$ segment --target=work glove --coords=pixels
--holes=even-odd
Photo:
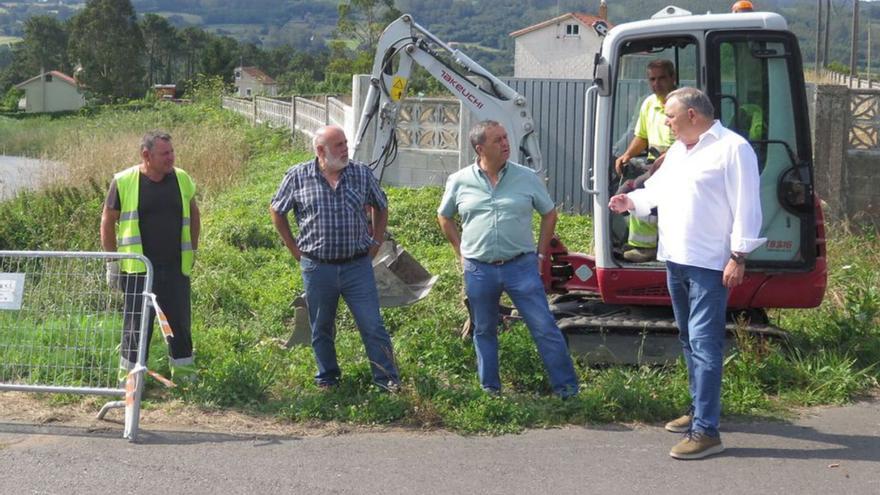
[[[109,287],[115,289],[120,287],[120,276],[119,261],[110,261],[106,263],[106,281]]]

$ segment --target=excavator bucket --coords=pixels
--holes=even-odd
[[[394,307],[412,304],[426,297],[437,280],[437,276],[433,276],[402,247],[390,238],[381,245],[379,251],[373,260],[373,269],[379,295],[379,302],[381,307]]]
[[[437,276],[433,276],[402,247],[393,240],[384,241],[372,262],[374,274],[379,295],[379,303],[381,307],[394,307],[412,304],[426,297],[437,280]],[[294,309],[292,334],[283,347],[290,348],[297,344],[311,345],[311,333],[307,303],[304,294],[294,299],[291,305]]]

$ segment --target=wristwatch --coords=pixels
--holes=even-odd
[[[746,254],[737,252],[732,252],[730,256],[730,259],[734,261],[737,265],[741,265],[745,263],[746,259]]]

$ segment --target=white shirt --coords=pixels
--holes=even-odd
[[[759,247],[767,238],[759,238],[762,219],[759,191],[760,185],[756,154],[746,140],[715,121],[712,127],[700,136],[697,143],[690,150],[679,140],[671,146],[660,169],[645,184],[645,188],[627,194],[635,205],[634,214],[645,217],[654,206],[658,208],[659,242],[657,259],[715,270],[723,270],[733,251],[747,253]]]

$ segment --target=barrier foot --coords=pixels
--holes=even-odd
[[[125,401],[110,401],[103,405],[101,409],[97,415],[97,420],[102,420],[106,414],[110,409],[119,408],[125,408]]]

